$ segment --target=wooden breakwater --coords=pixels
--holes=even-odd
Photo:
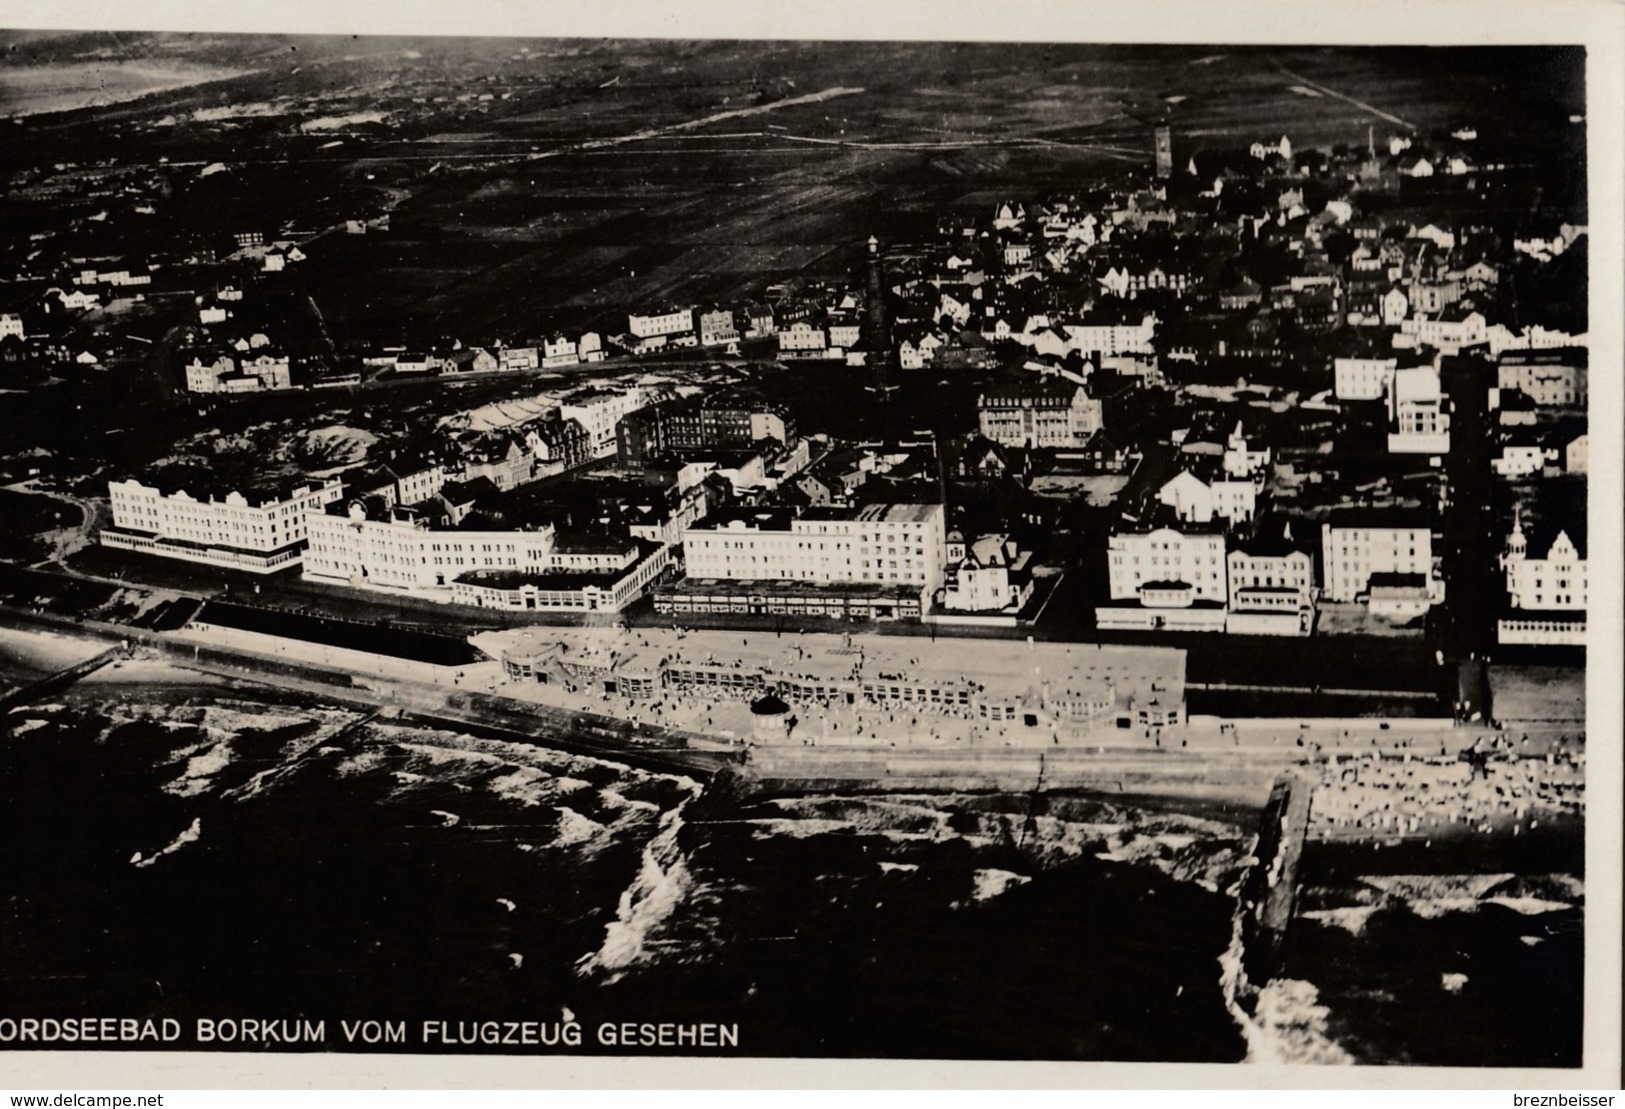
[[[1262,987],[1275,974],[1295,900],[1298,867],[1302,856],[1314,788],[1312,783],[1293,772],[1278,776],[1262,813],[1254,858],[1242,880],[1238,892],[1242,967],[1251,986]]]
[[[82,678],[126,655],[125,649],[121,646],[115,646],[88,658],[0,696],[0,714],[14,707],[27,704],[67,688]]]

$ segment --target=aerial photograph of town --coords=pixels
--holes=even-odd
[[[1584,46],[1432,47],[768,41],[0,31],[0,491],[0,1050],[734,1057],[1582,1068],[1587,1017],[1588,57]]]

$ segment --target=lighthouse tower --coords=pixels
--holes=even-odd
[[[866,314],[862,337],[870,380],[865,388],[883,400],[890,399],[899,389],[899,370],[890,317],[885,298],[885,286],[879,240],[872,234],[867,243],[865,308]]]

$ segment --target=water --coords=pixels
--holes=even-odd
[[[339,1036],[340,1020],[405,1020],[411,1037],[393,1050],[421,1051],[422,1020],[577,1020],[587,1032],[578,1051],[605,1051],[592,1034],[601,1021],[736,1023],[741,1055],[1237,1062],[1251,1058],[1489,1063],[1569,1060],[1578,1053],[1579,914],[1573,887],[1501,890],[1511,904],[1562,906],[1536,915],[1485,903],[1458,919],[1416,916],[1417,896],[1376,896],[1359,879],[1333,867],[1289,937],[1282,982],[1263,996],[1252,1028],[1228,1007],[1220,960],[1232,940],[1233,886],[1253,830],[1209,819],[1052,795],[1031,821],[1022,796],[827,796],[733,804],[689,780],[457,733],[377,723],[327,743],[356,713],[277,695],[218,693],[180,704],[139,693],[12,714],[0,776],[0,879],[8,895],[0,936],[5,1015],[178,1017],[326,1020],[328,1049],[357,1050]],[[1544,1019],[1519,1033],[1532,996]]]

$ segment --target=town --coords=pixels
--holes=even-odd
[[[1196,139],[1169,118],[1116,139],[1113,165],[1063,188],[997,193],[905,220],[913,236],[853,238],[816,277],[790,269],[735,288],[735,299],[614,301],[526,316],[525,330],[444,330],[358,313],[336,278],[414,227],[416,197],[441,186],[370,160],[365,175],[317,156],[379,132],[385,114],[319,98],[257,108],[332,186],[315,200],[308,181],[271,221],[254,167],[204,151],[192,162],[29,163],[9,184],[33,231],[12,245],[0,349],[36,418],[12,429],[4,462],[23,525],[9,540],[11,604],[116,626],[267,629],[332,647],[367,630],[386,656],[394,635],[464,637],[529,624],[1030,639],[1182,651],[1194,695],[1187,716],[1319,716],[1444,715],[1465,723],[1568,719],[1572,708],[1519,708],[1530,664],[1558,677],[1556,703],[1572,704],[1586,643],[1587,359],[1584,209],[1563,171],[1464,116],[1425,130],[1363,119],[1310,141],[1275,131]],[[204,107],[144,124],[155,135],[250,126],[236,114]],[[491,92],[412,99],[387,126],[456,105],[512,111]],[[505,181],[510,162],[460,171]],[[1058,737],[1067,712],[1043,712]]]
[[[1507,79],[1506,58],[1464,50],[1424,83],[1405,51],[955,44],[382,40],[90,36],[55,49],[109,67],[174,51],[147,94],[15,112],[0,169],[0,376],[14,417],[0,427],[0,699],[17,738],[17,795],[105,764],[151,779],[152,832],[105,856],[116,879],[186,897],[213,865],[275,866],[280,883],[355,900],[311,919],[358,970],[356,998],[397,979],[427,934],[478,937],[446,961],[429,1014],[575,1012],[605,998],[678,997],[724,946],[745,961],[692,996],[774,995],[790,1018],[772,1048],[800,1051],[804,1006],[774,981],[784,952],[810,983],[852,982],[807,954],[850,927],[864,967],[917,966],[874,945],[895,931],[945,951],[984,925],[1092,998],[1129,995],[1075,956],[1106,940],[1052,923],[1122,913],[1130,953],[1189,954],[1154,1021],[1201,1003],[1231,1057],[1328,1005],[1379,1031],[1416,998],[1463,1023],[1482,1010],[1520,1032],[1426,1056],[1411,1037],[1324,1032],[1298,1059],[1577,1059],[1578,990],[1553,991],[1551,1029],[1525,1036],[1519,989],[1479,968],[1578,981],[1587,807],[1587,659],[1606,623],[1589,585],[1590,292],[1586,113],[1575,89]],[[1375,1018],[1359,961],[1411,948],[1433,943]],[[1042,1049],[1061,1057],[1129,1051],[1157,1031]],[[1562,49],[1518,48],[1556,74],[1582,68]],[[1490,905],[1480,943],[1446,918]],[[291,925],[246,888],[242,917]],[[276,968],[263,993],[306,1013]],[[61,866],[41,861],[36,897],[49,896]]]
[[[1165,126],[1147,135],[1148,168],[1083,193],[1002,200],[980,211],[942,215],[928,242],[864,245],[863,268],[846,283],[781,282],[738,304],[628,305],[614,330],[460,338],[446,348],[341,350],[282,281],[339,236],[389,234],[389,216],[360,213],[323,233],[252,229],[188,258],[79,257],[41,246],[25,265],[60,282],[0,320],[11,364],[115,366],[150,359],[149,343],[116,323],[134,303],[187,294],[191,316],[165,336],[172,389],[223,420],[261,394],[291,390],[317,398],[297,415],[252,426],[243,451],[189,449],[95,486],[87,473],[13,471],[18,488],[83,490],[101,550],[143,556],[95,561],[93,573],[139,582],[150,557],[375,595],[444,602],[451,622],[479,626],[466,611],[650,615],[688,623],[768,616],[783,624],[904,622],[942,629],[1045,627],[1045,612],[1086,637],[1138,631],[1427,640],[1456,660],[1504,646],[1584,644],[1586,597],[1585,505],[1587,364],[1582,305],[1555,292],[1585,259],[1584,225],[1522,226],[1462,214],[1487,193],[1517,187],[1519,167],[1495,163],[1469,125],[1429,140],[1368,129],[1361,142],[1295,152],[1290,136],[1174,159],[1182,138]],[[376,430],[339,425],[307,431],[291,464],[267,475],[258,438],[320,423],[322,404],[381,416],[396,382],[462,382],[486,374],[511,388],[485,405],[418,404]],[[147,218],[160,196],[125,182],[100,201],[93,222]],[[799,389],[823,384],[868,411],[869,434],[855,433]],[[914,398],[955,405],[934,422]]]

